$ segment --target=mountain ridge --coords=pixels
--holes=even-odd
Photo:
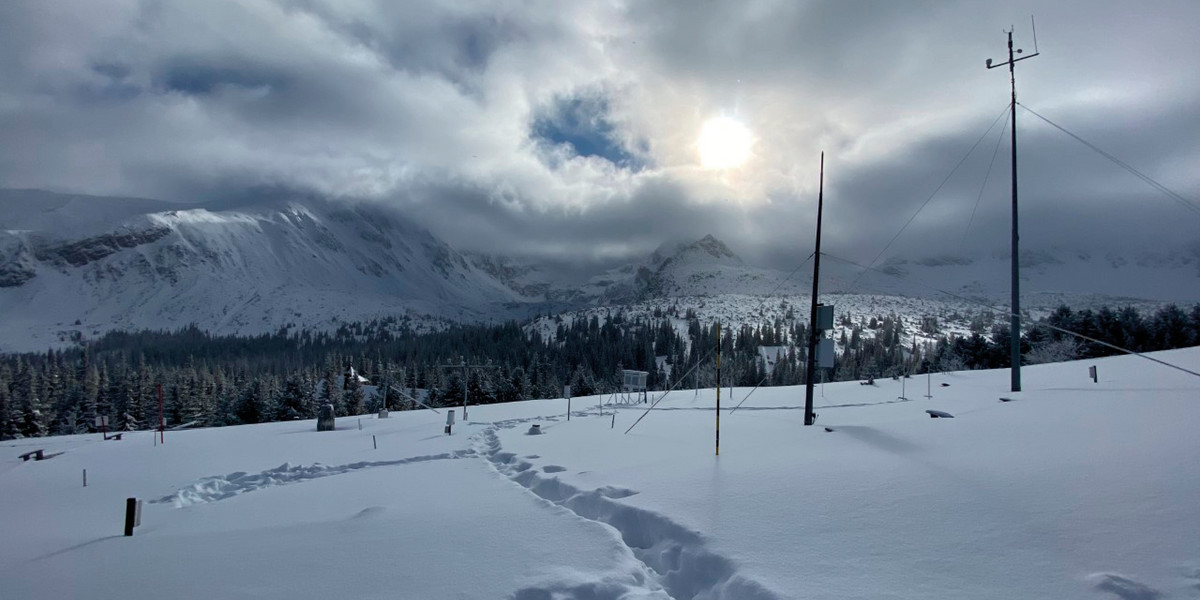
[[[812,276],[801,267],[790,272],[750,265],[711,233],[691,242],[666,242],[645,257],[598,273],[563,273],[535,260],[457,250],[395,208],[369,203],[345,203],[317,199],[275,200],[220,210],[155,200],[66,195],[26,190],[0,190],[0,335],[0,351],[39,349],[92,337],[114,329],[174,329],[193,323],[218,334],[251,334],[287,329],[329,329],[340,323],[396,316],[427,327],[450,321],[496,321],[677,297],[706,297],[732,293],[756,296],[808,294]],[[1200,299],[1200,245],[1191,251],[1147,253],[1131,256],[1103,252],[1030,250],[1022,253],[1023,296],[1039,304],[1093,298],[1190,302]],[[835,259],[822,264],[822,292],[937,298],[945,292],[983,304],[1006,304],[1009,272],[1006,254],[980,256],[946,255],[912,258],[892,257],[864,276],[857,267]]]

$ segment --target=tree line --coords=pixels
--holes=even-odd
[[[113,332],[77,348],[0,356],[0,439],[95,432],[97,415],[108,416],[111,430],[136,430],[158,427],[160,389],[165,425],[216,426],[314,418],[319,405],[332,404],[339,416],[416,408],[413,397],[435,407],[462,404],[464,392],[472,405],[561,396],[567,384],[576,397],[620,391],[622,369],[647,371],[649,390],[715,386],[716,323],[702,322],[694,312],[667,311],[633,317],[615,309],[603,319],[595,316],[570,322],[558,318],[553,333],[545,335],[512,322],[495,325],[453,325],[437,332],[417,332],[396,318],[349,324],[329,332],[289,331],[246,337],[212,335],[192,325],[177,331]],[[967,335],[938,335],[936,323],[922,323],[920,335],[909,335],[898,316],[843,316],[835,367],[824,375],[831,381],[942,371],[1008,367],[1008,325],[998,324],[987,332],[982,324]],[[807,324],[790,314],[761,323],[721,329],[722,383],[737,386],[802,384],[805,380]],[[1200,345],[1200,303],[1187,312],[1171,304],[1144,316],[1132,307],[1075,311],[1063,305],[1042,322],[1138,352]],[[1045,327],[1029,327],[1022,339],[1024,361],[1032,363],[1104,356],[1116,351]],[[350,368],[371,380],[367,386],[345,373]],[[764,360],[762,348],[771,348],[771,361]]]

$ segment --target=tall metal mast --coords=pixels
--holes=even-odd
[[[1020,339],[1021,325],[1019,291],[1019,263],[1018,206],[1017,141],[1015,74],[1015,62],[1038,56],[1038,52],[1018,58],[1014,57],[1014,47],[1012,38],[1013,30],[1007,32],[1008,42],[1008,61],[1004,63],[994,64],[990,58],[985,62],[988,69],[1009,65],[1010,74],[1011,94],[1010,115],[1012,126],[1011,133],[1012,205],[1011,260],[1011,309],[1010,322],[1011,392],[1021,392],[1020,366]],[[1016,49],[1015,54],[1022,54],[1022,49]]]
[[[816,236],[816,244],[814,256],[813,287],[807,358],[804,425],[809,426],[814,425],[816,416],[813,409],[813,400],[816,365],[816,353],[818,337],[817,318],[821,237],[821,231],[823,204],[823,171],[824,155],[822,151],[821,159]]]

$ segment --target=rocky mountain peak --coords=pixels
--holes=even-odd
[[[741,262],[741,259],[735,255],[722,241],[709,234],[682,249],[687,252],[701,252],[714,258],[721,259],[729,258]]]
[[[662,245],[651,254],[649,261],[650,265],[657,269],[661,269],[671,264],[688,263],[723,263],[740,265],[744,262],[726,246],[723,242],[709,234],[697,240],[689,242],[669,242]]]

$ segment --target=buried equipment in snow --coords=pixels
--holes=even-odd
[[[332,404],[326,403],[319,408],[317,420],[317,431],[331,431],[335,429],[335,423],[334,410]]]
[[[942,411],[930,409],[928,409],[925,411],[929,414],[931,418],[955,418],[952,414]]]
[[[142,501],[132,497],[126,499],[126,507],[124,525],[124,536],[132,536],[134,528],[141,525]]]
[[[540,424],[532,424],[527,432],[527,435],[540,435],[543,433],[540,427]]]

